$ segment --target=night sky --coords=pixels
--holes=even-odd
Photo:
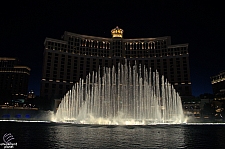
[[[39,95],[42,69],[44,45],[44,41],[46,37],[60,39],[65,31],[81,34],[95,36],[106,37],[111,38],[111,29],[118,26],[124,30],[124,38],[151,38],[165,36],[171,36],[172,44],[178,44],[189,43],[189,54],[192,89],[193,95],[197,96],[204,93],[212,93],[212,89],[210,81],[210,77],[219,73],[220,71],[225,70],[225,28],[225,10],[222,3],[211,3],[181,0],[176,2],[166,1],[159,1],[155,2],[150,0],[140,1],[105,1],[81,1],[60,1],[36,2],[30,1],[6,2],[7,4],[2,4],[1,13],[0,34],[1,38],[0,43],[0,57],[16,57],[20,60],[22,65],[25,65],[31,68],[31,73],[30,77],[29,90],[34,90],[37,95]]]

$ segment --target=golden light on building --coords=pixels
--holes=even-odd
[[[113,38],[122,38],[123,36],[123,32],[124,32],[121,28],[120,29],[117,25],[116,28],[112,29],[111,32]]]

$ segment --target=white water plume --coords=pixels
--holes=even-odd
[[[86,79],[80,79],[64,97],[61,102],[55,115],[55,121],[62,122],[70,122],[88,124],[104,124],[125,125],[129,124],[136,125],[144,125],[158,123],[182,123],[183,119],[183,112],[181,98],[170,83],[162,76],[161,78],[158,72],[152,72],[144,67],[146,66],[137,65],[136,63],[132,66],[126,62],[124,65],[119,63],[117,68],[113,67],[111,68],[104,67],[102,77],[99,68],[98,72],[93,72],[86,76]]]

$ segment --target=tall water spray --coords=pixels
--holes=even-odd
[[[183,119],[183,111],[180,97],[173,87],[164,77],[160,77],[158,72],[153,72],[147,70],[146,68],[136,64],[132,66],[126,62],[124,65],[119,63],[117,68],[114,67],[110,68],[104,67],[102,77],[99,68],[98,72],[93,72],[86,76],[86,79],[82,79],[77,83],[73,87],[64,97],[61,102],[55,115],[55,120],[62,122],[70,122],[86,124],[117,124],[121,125],[132,124],[132,125],[139,124],[146,125],[144,124],[167,123],[182,123]]]

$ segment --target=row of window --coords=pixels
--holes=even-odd
[[[13,68],[16,63],[16,61],[13,61],[4,60],[0,61],[0,67],[12,67]]]
[[[52,93],[58,93],[60,95],[64,95],[66,91],[68,91],[73,85],[74,84],[70,85],[57,84],[45,83],[44,86],[44,92],[45,94]]]
[[[57,53],[52,54],[52,53],[49,52],[47,56],[47,68],[54,67],[52,68],[57,69],[57,67],[63,68],[64,69],[65,66],[70,68],[71,67],[78,67],[78,65],[83,64],[87,65],[92,64],[98,64],[96,63],[103,64],[101,63],[107,64],[111,64],[115,62],[113,61],[120,60],[125,60],[123,59],[108,59],[106,58],[98,59],[86,57],[81,57],[66,55],[61,55]],[[148,66],[153,66],[158,65],[167,68],[166,66],[173,68],[186,68],[183,70],[186,70],[188,65],[187,61],[187,57],[180,57],[178,58],[163,59],[147,60],[148,59],[142,60],[137,60],[138,63]],[[133,60],[128,60],[131,61],[135,61]],[[63,71],[65,70],[61,70]]]
[[[149,50],[151,49],[143,50],[126,50],[126,47],[124,50],[120,47],[114,47],[113,49],[109,50],[103,50],[96,48],[78,47],[74,47],[66,49],[67,48],[62,49],[58,48],[55,48],[48,46],[47,50],[48,49],[53,50],[58,50],[58,51],[67,53],[83,55],[98,56],[110,57],[117,56],[130,58],[128,57],[153,57],[170,56],[174,56],[179,55],[188,54],[187,48],[181,47],[183,48],[178,48],[178,50],[175,49],[177,48],[169,49],[157,49]]]
[[[67,82],[79,80],[80,77],[84,77],[89,73],[93,71],[94,71],[98,70],[98,66],[94,67],[89,64],[84,66],[83,64],[80,64],[80,69],[76,68],[72,69],[67,69],[63,71],[59,70],[61,69],[51,71],[50,69],[47,69],[44,78],[49,79],[57,79],[61,82],[64,80],[68,81]],[[153,67],[154,71],[156,69],[163,74],[173,82],[174,81],[180,81],[184,80],[185,81],[189,81],[189,77],[188,72],[187,70],[183,71],[173,71],[173,69],[168,69],[164,68],[163,70],[160,66],[158,67]],[[106,63],[105,65],[107,65]]]
[[[162,52],[162,50],[121,50],[120,48],[109,50],[104,50],[88,48],[76,47],[77,48],[66,50],[68,49],[60,50],[58,51],[68,53],[82,55],[96,56],[99,57],[111,57],[109,58],[116,56],[120,57],[133,58],[139,58],[137,57],[143,58],[148,57],[146,58],[153,57],[158,57],[171,56],[175,56],[179,55],[188,54],[187,50],[173,51],[168,51]],[[53,50],[58,50],[49,47],[48,49]]]
[[[90,47],[102,48],[103,47],[110,47],[110,43],[112,45],[123,45],[123,43],[126,47],[127,45],[131,46],[136,47],[136,46],[143,49],[147,49],[149,47],[153,47],[158,46],[165,47],[167,44],[165,40],[159,40],[155,41],[143,40],[131,41],[129,42],[125,39],[124,41],[123,39],[119,40],[108,40],[103,41],[92,39],[85,39],[83,38],[70,36],[68,39],[68,44],[71,45],[81,46]]]
[[[59,43],[50,41],[46,42],[46,49],[57,50],[64,52],[75,54],[86,55],[95,56],[114,57],[112,56],[129,57],[151,57],[170,56],[186,54],[188,53],[187,48],[186,46],[173,48],[167,48],[165,40],[153,41],[142,41],[124,42],[120,40],[104,41],[90,40],[86,39],[82,39],[78,37],[69,37],[68,46],[63,43]]]

